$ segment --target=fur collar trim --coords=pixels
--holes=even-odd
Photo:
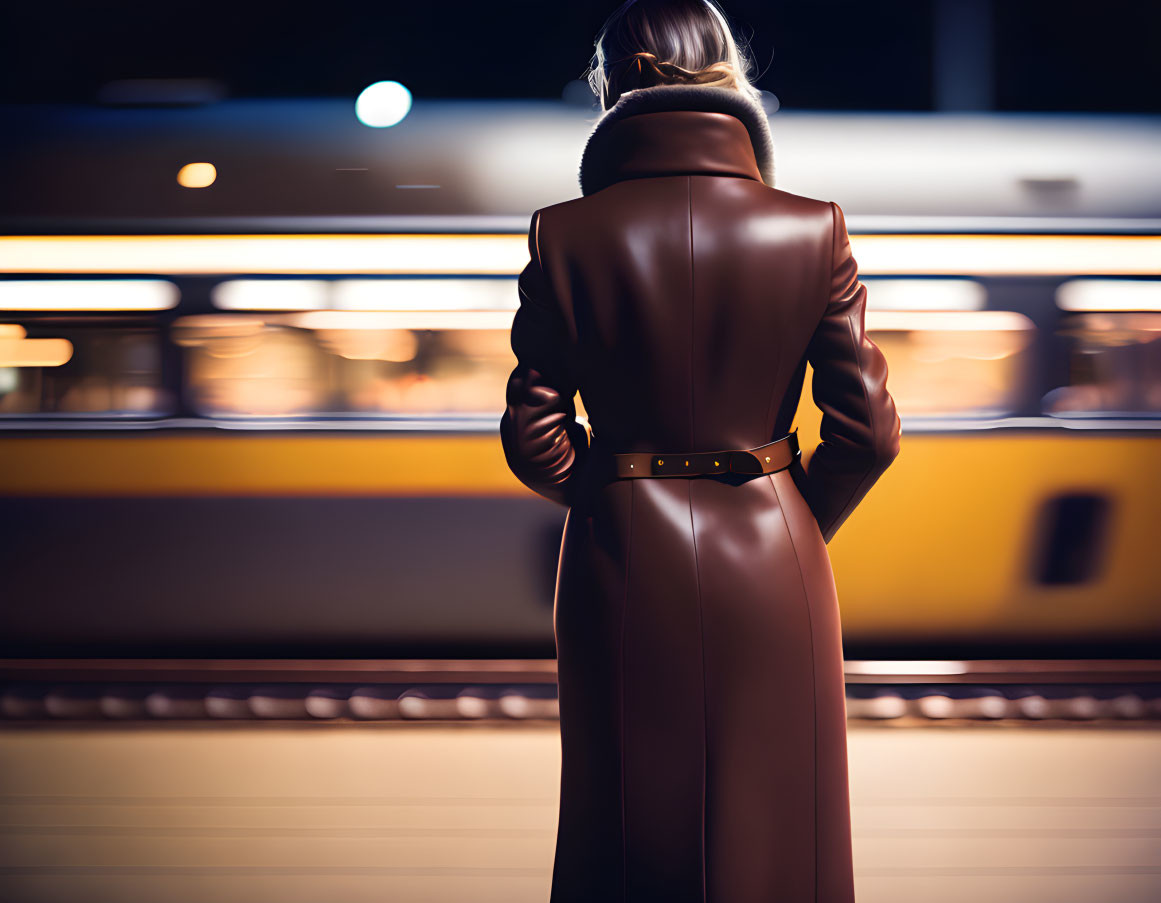
[[[736,116],[746,127],[750,137],[759,171],[765,184],[773,188],[775,182],[774,145],[767,115],[762,107],[735,89],[729,88],[686,85],[657,85],[626,92],[597,122],[587,139],[581,156],[578,178],[582,194],[587,195],[605,186],[597,184],[593,161],[611,125],[628,117],[643,113],[677,110],[720,112]]]

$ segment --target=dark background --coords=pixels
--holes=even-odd
[[[371,82],[389,78],[403,82],[417,98],[553,98],[587,69],[597,29],[618,3],[520,0],[493,2],[257,3],[185,3],[10,2],[0,5],[0,102],[92,102],[106,81],[143,77],[207,77],[221,80],[227,96],[273,97],[354,96]],[[722,0],[740,41],[749,41],[760,73],[757,86],[777,95],[783,109],[916,111],[971,109],[1010,111],[1161,112],[1161,3],[1156,0],[890,0],[881,3],[864,0]]]

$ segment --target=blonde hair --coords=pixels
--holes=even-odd
[[[761,93],[751,82],[755,67],[747,48],[740,46],[725,15],[714,0],[628,0],[610,15],[595,38],[595,54],[584,76],[605,110],[612,107],[621,94],[639,88],[667,84],[708,86],[735,89],[757,104],[761,104]]]

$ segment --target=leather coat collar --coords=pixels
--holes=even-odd
[[[766,113],[760,106],[732,88],[676,85],[659,85],[629,91],[599,120],[587,139],[582,155],[578,174],[582,195],[588,195],[623,179],[679,173],[706,173],[752,178],[774,187],[774,147]]]

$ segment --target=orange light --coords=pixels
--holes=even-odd
[[[64,365],[72,358],[73,346],[69,340],[58,338],[41,338],[37,339],[0,337],[0,367],[56,367]]]
[[[177,175],[177,181],[182,187],[191,188],[203,188],[212,185],[216,179],[216,168],[209,162],[196,162],[183,165]]]
[[[529,260],[526,234],[380,234],[33,236],[0,236],[0,273],[33,272],[37,273],[296,274],[409,274],[518,275]],[[850,237],[861,275],[1153,275],[1161,271],[1161,235],[910,235],[860,234]]]

